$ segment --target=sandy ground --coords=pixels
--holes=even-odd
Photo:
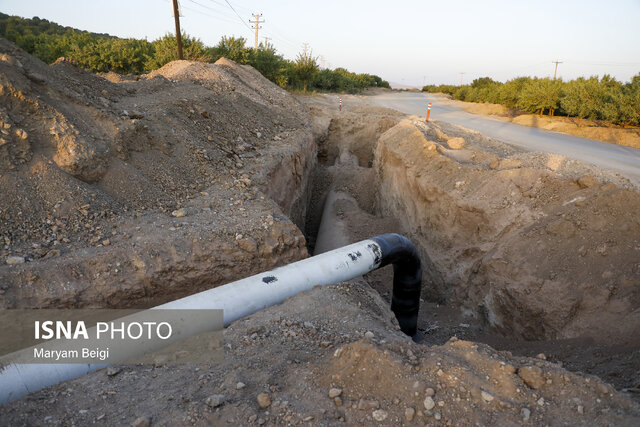
[[[1,425],[355,425],[637,425],[640,411],[629,390],[616,389],[595,376],[566,370],[562,360],[518,355],[460,338],[493,330],[496,337],[523,338],[529,321],[544,325],[532,338],[584,332],[550,309],[534,317],[526,291],[521,298],[525,316],[512,321],[516,328],[478,316],[484,280],[493,281],[501,259],[525,269],[535,264],[511,257],[527,249],[560,291],[574,271],[558,269],[542,256],[561,240],[575,241],[591,218],[576,208],[578,201],[562,205],[576,194],[603,219],[584,243],[587,273],[600,272],[606,259],[613,273],[604,280],[621,284],[606,294],[601,329],[637,306],[634,286],[624,288],[622,278],[636,273],[628,263],[628,244],[637,244],[637,221],[623,217],[637,196],[605,174],[585,178],[579,165],[564,176],[552,160],[533,158],[469,132],[443,124],[427,127],[394,111],[357,105],[350,97],[339,114],[332,97],[302,98],[302,104],[249,69],[224,60],[214,65],[176,62],[138,80],[112,75],[97,77],[64,62],[48,67],[0,39],[3,136],[1,216],[4,266],[0,268],[2,307],[146,306],[215,286],[304,257],[314,243],[325,195],[332,190],[346,195],[333,207],[350,240],[388,231],[406,231],[422,249],[425,274],[420,344],[401,333],[388,305],[390,269],[379,271],[351,283],[317,288],[233,324],[225,331],[225,360],[222,364],[170,366],[120,366],[58,384],[0,407]],[[510,291],[506,273],[525,279],[521,270],[499,270],[506,278],[490,292]],[[484,313],[515,314],[506,303],[485,307]],[[570,313],[582,319],[594,314],[578,304]],[[574,236],[566,236],[567,224],[555,227],[549,218],[573,223]],[[539,248],[526,239],[548,229]],[[600,232],[615,235],[601,254]],[[603,282],[595,277],[587,290],[601,290]],[[621,374],[634,380],[627,367],[614,361]],[[418,167],[426,182],[415,185]],[[629,316],[628,329],[637,326]]]

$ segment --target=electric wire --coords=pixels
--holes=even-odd
[[[225,0],[225,1],[228,5],[238,17],[245,27],[247,27],[251,32],[252,30],[238,13],[228,0]]]

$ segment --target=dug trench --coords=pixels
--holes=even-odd
[[[0,222],[0,304],[1,308],[149,307],[300,260],[312,253],[387,232],[402,232],[421,249],[424,273],[420,345],[401,333],[388,305],[390,273],[386,268],[349,283],[318,287],[231,324],[225,331],[225,361],[207,365],[122,365],[59,383],[0,407],[1,425],[197,425],[404,424],[416,425],[571,424],[635,425],[640,417],[640,407],[632,399],[637,384],[638,288],[638,195],[624,179],[557,157],[522,152],[445,123],[423,124],[393,111],[367,107],[363,100],[345,96],[344,112],[337,112],[330,97],[293,97],[250,68],[223,59],[214,65],[178,60],[146,76],[93,75],[64,60],[48,66],[0,38]],[[470,340],[489,342],[502,351]]]
[[[425,345],[444,344],[451,336],[484,343],[520,355],[544,357],[574,371],[592,373],[640,398],[640,223],[636,214],[640,206],[640,197],[633,182],[594,167],[554,155],[526,152],[457,126],[398,115],[395,111],[366,106],[361,99],[351,98],[351,108],[337,113],[329,97],[317,97],[304,100],[310,105],[317,123],[318,159],[305,231],[309,251],[316,254],[379,234],[395,232],[409,236],[422,252],[424,278],[419,327]],[[392,272],[388,268],[365,275],[367,282],[390,303]]]

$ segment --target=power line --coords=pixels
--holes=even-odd
[[[559,64],[564,63],[561,61],[555,60],[557,61],[552,61],[552,63],[555,63],[554,78],[554,80],[556,80],[558,65]]]
[[[262,27],[263,26],[258,25],[265,22],[263,19],[261,22],[260,18],[262,17],[262,14],[255,14],[255,13],[251,15],[255,18],[255,21],[248,20],[251,23],[256,25],[252,28],[255,30],[255,50],[257,50],[258,49],[259,31]]]
[[[271,30],[279,34],[281,39],[282,39],[288,43],[293,46],[298,46],[298,43],[295,41],[286,36],[285,33],[280,30],[279,27],[272,22],[270,22],[270,26],[269,27],[273,29]]]
[[[223,22],[231,23],[236,22],[236,18],[250,31],[253,33],[254,29],[249,26],[238,12],[238,10],[249,10],[240,6],[235,6],[228,0],[209,0],[212,4],[226,8],[231,9],[231,12],[235,15],[233,19],[229,16],[216,9],[214,9],[194,0],[187,0],[195,5],[199,6],[208,11],[215,12],[215,14],[211,14],[204,11],[184,6],[180,6],[186,10],[197,13],[204,16],[210,17]],[[295,49],[300,44],[287,37],[275,24],[270,23],[269,27],[270,31],[263,31],[268,37],[281,43],[285,44],[291,48]],[[172,0],[164,0],[171,4]]]
[[[215,15],[196,9],[191,8],[184,6],[185,9],[199,14],[205,16],[213,18],[225,23],[235,24],[237,23],[234,16],[233,18],[227,15],[223,14],[219,11],[208,7],[197,2],[193,0],[188,0],[188,1],[206,9],[215,12]]]
[[[598,66],[611,66],[632,67],[636,67],[640,65],[640,62],[619,62],[603,63],[591,62],[569,61],[573,64],[587,65]]]
[[[210,7],[200,3],[194,0],[187,0],[205,9],[212,11],[225,17],[226,18],[230,19],[231,17],[227,15],[222,14],[222,12],[221,11]],[[225,6],[225,10],[227,10],[226,8]]]
[[[265,30],[264,32],[263,30],[263,34],[267,34],[274,39],[287,45],[293,48],[295,48],[299,45],[297,43],[293,43],[274,34],[273,32]],[[272,26],[271,21],[269,27],[271,27]]]
[[[217,16],[186,6],[181,6],[183,9],[208,17],[219,20],[219,21],[228,23],[233,24],[237,23],[236,22],[235,20],[232,21],[219,16]]]
[[[229,4],[226,0],[208,0],[223,7],[226,9]],[[247,11],[245,12],[250,13],[250,10],[240,5],[241,6],[237,6],[236,5],[237,9]]]
[[[217,0],[210,0],[214,5],[218,5],[225,8],[225,10],[231,8],[235,15],[232,19],[229,15],[220,14],[221,12],[206,6],[194,0],[188,0],[194,4],[214,12],[216,12],[216,15],[211,14],[203,11],[186,6],[180,5],[180,9],[184,9],[192,12],[224,22],[232,24],[237,22],[236,17],[240,19],[240,22],[250,31],[254,32],[237,13],[233,6],[227,3],[227,2],[223,3]],[[300,44],[292,42],[288,38],[279,36],[270,31],[263,31],[262,33],[267,35],[269,39],[278,41],[289,46],[290,47],[295,49]],[[273,29],[274,26],[271,22],[268,28]],[[171,5],[172,0],[164,0]],[[239,9],[243,9],[241,6]]]
[[[224,0],[227,4],[233,11],[243,24],[248,29],[251,31],[251,29],[237,12],[228,0]]]

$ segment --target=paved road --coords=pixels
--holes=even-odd
[[[432,102],[431,118],[460,125],[480,132],[494,139],[530,150],[553,153],[594,164],[620,173],[635,182],[640,184],[640,149],[605,143],[598,141],[519,125],[480,115],[468,113],[440,96],[417,93],[386,93],[370,97],[372,103],[397,110],[407,114],[422,116],[426,114],[427,102]]]

